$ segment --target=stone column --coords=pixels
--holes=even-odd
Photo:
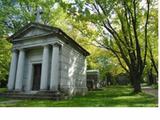
[[[41,75],[41,79],[40,90],[47,90],[48,82],[48,75],[49,61],[49,45],[45,45],[43,51],[42,67]]]
[[[59,74],[59,45],[58,44],[54,44],[52,50],[52,57],[51,66],[51,70],[50,85],[50,90],[53,91],[57,91],[58,89]]]
[[[22,83],[23,79],[24,67],[25,56],[25,52],[24,49],[20,49],[18,63],[17,70],[16,79],[15,90],[22,90]]]
[[[11,62],[9,75],[8,84],[8,90],[13,90],[14,88],[15,81],[16,77],[16,72],[17,64],[18,56],[18,52],[15,50],[13,50],[12,54],[12,58]]]

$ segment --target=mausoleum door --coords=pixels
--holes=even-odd
[[[34,67],[33,76],[33,85],[32,90],[40,90],[40,86],[41,72],[41,64],[34,64],[33,67]]]

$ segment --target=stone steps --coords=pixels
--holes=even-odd
[[[12,98],[17,99],[42,99],[57,100],[68,99],[69,97],[63,93],[61,92],[44,91],[39,91],[41,92],[34,93],[30,93],[18,92],[14,92],[0,93],[0,97]]]

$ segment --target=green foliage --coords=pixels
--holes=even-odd
[[[157,84],[153,84],[152,87],[153,88],[158,90],[158,82]]]
[[[102,30],[98,33],[100,33],[94,41],[95,41],[108,52],[108,51],[112,52],[114,57],[116,57],[119,63],[124,70],[129,73],[132,85],[136,84],[134,87],[140,83],[141,76],[145,72],[142,70],[146,69],[146,65],[151,61],[155,69],[157,67],[157,53],[158,48],[157,43],[157,24],[157,1],[149,0],[144,1],[132,0],[134,1],[127,0],[123,0],[119,1],[115,0],[82,0],[78,2],[76,0],[70,3],[71,7],[66,9],[74,19],[75,18],[77,21],[90,22],[96,26],[98,30]],[[153,56],[153,51],[157,52]],[[155,39],[152,37],[155,36]],[[92,36],[87,36],[90,37]]]
[[[6,80],[6,78],[8,74],[9,70],[10,59],[11,51],[10,53],[11,49],[11,44],[5,39],[1,39],[0,42],[0,80]]]

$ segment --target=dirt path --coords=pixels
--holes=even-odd
[[[16,103],[22,100],[6,100],[8,101],[4,101],[0,102],[0,104],[11,104]]]
[[[142,91],[146,93],[154,96],[158,98],[158,89],[153,89],[152,87],[148,86],[144,87],[142,87]]]

